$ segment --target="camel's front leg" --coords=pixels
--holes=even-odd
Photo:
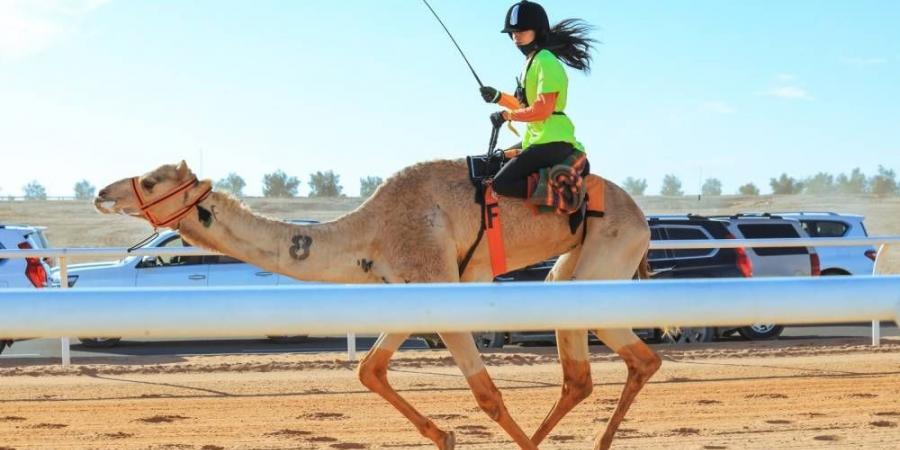
[[[535,445],[539,445],[566,414],[592,393],[592,387],[587,339],[587,332],[583,330],[558,330],[556,333],[559,356],[563,371],[563,380],[561,396],[535,432],[531,439]]]
[[[628,370],[628,376],[620,398],[602,436],[595,443],[594,450],[605,450],[610,448],[614,436],[626,413],[638,394],[652,375],[661,367],[661,358],[654,352],[629,329],[611,329],[609,330],[596,330],[595,334],[609,347],[617,353],[625,362]]]
[[[440,429],[429,419],[420,413],[394,390],[390,385],[387,379],[387,370],[389,361],[394,353],[408,338],[409,334],[382,334],[373,347],[361,361],[358,370],[358,376],[363,385],[386,400],[412,422],[422,435],[432,440],[440,450],[452,450],[455,446],[455,434],[445,432]]]
[[[475,397],[478,404],[488,415],[492,419],[500,425],[521,449],[533,449],[537,448],[510,415],[503,401],[499,391],[488,374],[485,368],[471,333],[440,333],[441,338],[451,353],[466,379]]]

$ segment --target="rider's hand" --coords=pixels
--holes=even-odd
[[[481,95],[485,102],[490,103],[496,103],[500,100],[501,94],[498,90],[492,87],[486,86],[482,86],[480,90]]]
[[[491,114],[490,117],[491,122],[494,128],[498,128],[502,126],[508,119],[504,115],[505,111],[498,111]]]

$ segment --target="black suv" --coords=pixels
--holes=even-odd
[[[648,257],[652,279],[693,278],[735,278],[752,276],[752,263],[744,248],[723,249],[697,249],[651,250]],[[651,231],[651,240],[682,240],[735,239],[734,235],[729,232],[725,221],[692,215],[649,216],[648,221]],[[490,332],[476,333],[476,341],[481,348],[501,347],[505,344],[532,342],[553,342],[553,334],[545,331],[532,332]],[[494,280],[501,282],[526,281],[543,281],[555,262],[553,258],[537,264],[499,276]],[[678,342],[703,342],[712,340],[715,336],[729,334],[740,330],[705,327],[684,329],[679,335],[665,338]],[[658,330],[635,330],[638,335],[647,340],[658,340],[663,338]],[[435,337],[425,337],[431,346],[440,344]]]

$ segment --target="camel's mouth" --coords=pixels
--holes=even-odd
[[[133,216],[140,213],[129,211],[126,208],[117,207],[117,201],[104,198],[105,197],[98,196],[94,198],[93,204],[94,208],[100,213],[105,214],[119,214]]]

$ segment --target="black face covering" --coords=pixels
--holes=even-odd
[[[537,42],[537,38],[530,43],[525,45],[517,45],[518,49],[526,56],[533,52],[537,51],[541,47]]]

